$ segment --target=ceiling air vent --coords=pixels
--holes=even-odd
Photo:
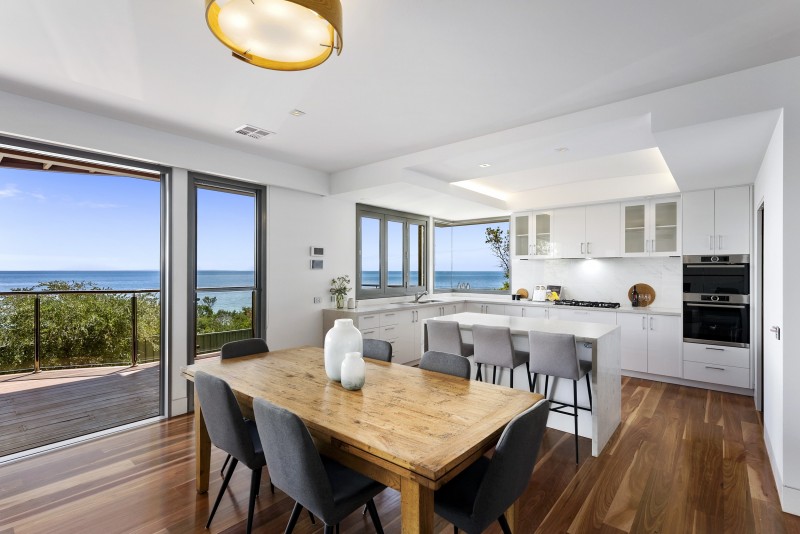
[[[272,135],[276,133],[265,129],[245,124],[235,129],[234,132],[243,135],[247,136],[254,139],[260,139]]]

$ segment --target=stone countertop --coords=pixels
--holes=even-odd
[[[589,311],[681,316],[681,308],[664,308],[655,306],[634,308],[628,304],[623,304],[618,308],[613,309],[603,308],[589,308],[569,306],[557,306],[550,302],[542,302],[527,300],[518,301],[505,298],[456,297],[446,296],[435,294],[433,300],[423,299],[419,304],[412,304],[408,301],[401,303],[383,303],[374,305],[361,301],[358,307],[353,309],[343,309],[329,308],[324,310],[328,312],[335,312],[341,318],[353,318],[372,313],[381,313],[406,310],[413,310],[450,304],[467,303],[490,304],[509,306],[542,307],[554,307],[566,309],[576,309]]]
[[[473,325],[497,326],[508,327],[513,335],[527,335],[531,331],[554,333],[571,334],[579,341],[589,341],[594,342],[605,335],[619,328],[620,326],[597,323],[541,319],[482,314],[480,313],[461,313],[453,315],[447,315],[428,319],[425,321],[457,321],[460,327],[466,330],[471,330]]]

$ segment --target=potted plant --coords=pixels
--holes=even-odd
[[[348,285],[351,283],[348,275],[344,275],[331,280],[331,284],[330,293],[335,296],[336,306],[339,309],[343,309],[345,298],[351,289]]]

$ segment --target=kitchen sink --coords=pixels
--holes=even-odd
[[[403,306],[411,306],[421,304],[436,303],[445,302],[441,300],[434,300],[430,299],[432,300],[421,300],[417,302],[403,302],[393,303],[394,305]]]

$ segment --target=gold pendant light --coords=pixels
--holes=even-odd
[[[328,59],[334,49],[340,54],[342,47],[342,12],[340,0],[206,0],[206,21],[211,31],[222,43],[233,51],[234,57],[256,66],[268,69],[290,71],[313,68]]]

